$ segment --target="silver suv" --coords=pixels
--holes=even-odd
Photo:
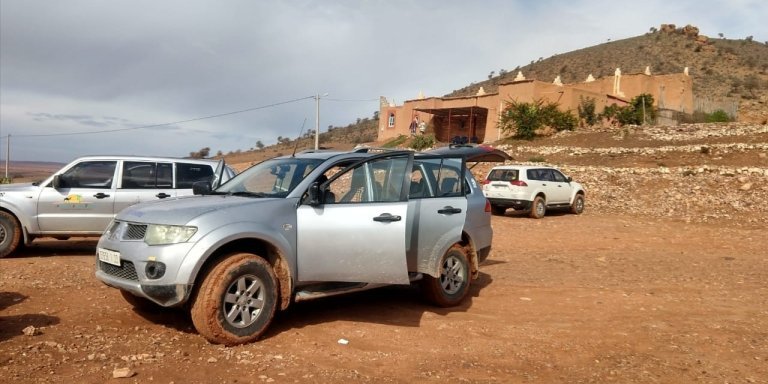
[[[479,264],[488,256],[491,246],[490,205],[465,165],[467,161],[502,161],[509,157],[503,152],[479,147],[443,148],[432,152],[390,151],[376,153],[368,149],[346,152],[310,151],[268,160],[253,166],[212,192],[206,185],[196,186],[196,193],[204,195],[136,205],[121,211],[100,239],[97,250],[96,277],[108,285],[120,289],[124,298],[135,307],[180,306],[189,309],[195,329],[211,342],[232,345],[254,341],[267,329],[276,311],[286,309],[290,303],[394,284],[409,284],[419,279],[427,298],[439,306],[457,306],[467,294],[471,279],[477,277]]]
[[[118,211],[126,207],[140,202],[151,201],[192,194],[192,184],[199,181],[218,183],[234,177],[234,171],[219,161],[152,157],[108,156],[90,156],[78,158],[42,182],[4,185],[0,185],[0,258],[7,256],[19,246],[28,244],[37,237],[46,236],[63,239],[73,236],[100,236]]]
[[[503,215],[508,207],[517,210],[528,210],[532,218],[541,219],[548,209],[557,208],[565,208],[576,214],[580,214],[584,211],[585,197],[585,190],[581,184],[566,176],[556,168],[538,165],[505,165],[492,168],[483,182],[483,192],[492,205],[492,212],[496,215]]]

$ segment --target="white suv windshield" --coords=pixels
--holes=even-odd
[[[248,169],[217,189],[213,194],[233,194],[258,197],[285,197],[318,165],[324,161],[320,159],[283,158],[267,160]]]

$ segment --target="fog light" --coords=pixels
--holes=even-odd
[[[161,262],[151,261],[146,263],[145,272],[147,278],[152,279],[158,279],[164,276],[166,268],[165,264]]]

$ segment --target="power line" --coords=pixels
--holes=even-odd
[[[262,109],[264,109],[295,102],[303,100],[316,98],[314,96],[306,96],[308,97],[299,98],[267,105],[229,112],[201,117],[190,119],[166,123],[141,126],[137,127],[113,129],[112,130],[90,131],[65,133],[47,134],[35,134],[19,135],[15,134],[12,136],[16,138],[25,137],[42,137],[65,136],[77,135],[94,134],[134,130],[167,126],[191,122],[226,116]]]
[[[323,98],[323,100],[333,101],[340,102],[367,102],[378,101],[379,99],[380,98],[370,99],[345,99],[327,98]]]

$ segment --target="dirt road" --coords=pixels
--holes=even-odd
[[[768,240],[762,227],[741,228],[715,223],[692,223],[638,216],[602,215],[588,210],[582,215],[550,214],[540,221],[517,216],[494,217],[494,249],[464,306],[452,309],[437,309],[422,302],[416,288],[398,287],[298,304],[279,314],[263,341],[231,348],[211,345],[195,333],[188,315],[177,311],[135,312],[114,289],[106,288],[93,277],[94,241],[41,241],[18,255],[0,260],[0,382],[27,383],[49,382],[76,383],[130,382],[187,383],[442,382],[495,383],[523,382],[710,383],[759,383],[768,381]],[[112,379],[114,368],[130,367],[135,374],[132,378]]]

